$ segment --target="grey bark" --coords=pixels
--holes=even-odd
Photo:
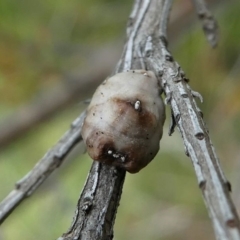
[[[206,37],[212,47],[216,47],[218,42],[219,34],[218,30],[218,26],[217,22],[214,18],[212,14],[207,7],[205,0],[192,0],[196,9],[198,16],[202,23],[202,27]]]

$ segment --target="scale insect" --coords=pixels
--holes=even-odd
[[[163,126],[165,119],[165,107],[162,99],[159,93],[160,88],[154,72],[143,70],[130,70],[130,71],[119,73],[107,79],[97,88],[87,109],[87,114],[82,127],[82,136],[87,148],[88,153],[92,159],[110,165],[122,168],[131,173],[136,173],[146,166],[155,156],[159,149],[159,143],[162,136]]]

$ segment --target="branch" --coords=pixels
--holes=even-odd
[[[45,155],[35,166],[32,170],[19,181],[15,185],[15,189],[9,193],[9,194],[0,204],[0,225],[4,221],[13,210],[24,200],[28,197],[32,195],[35,190],[45,181],[50,174],[62,164],[68,154],[76,144],[82,140],[80,133],[81,133],[81,129],[85,115],[84,111],[72,124],[71,129],[67,132],[65,134],[55,146],[45,154]]]
[[[196,9],[199,18],[202,22],[202,24],[203,30],[206,36],[208,41],[213,48],[217,46],[218,41],[219,37],[218,25],[217,22],[214,17],[210,11],[207,7],[205,0],[192,0]]]
[[[180,66],[174,60],[167,48],[166,26],[172,1],[166,0],[136,0],[130,17],[130,21],[128,25],[127,34],[128,39],[125,45],[123,53],[116,69],[116,73],[128,69],[132,69],[145,68],[153,70],[161,83],[166,96],[166,102],[170,104],[172,110],[173,122],[170,134],[174,129],[174,124],[176,124],[182,136],[184,142],[186,154],[191,158],[202,193],[214,227],[215,233],[217,239],[240,239],[240,229],[239,220],[236,211],[229,194],[230,186],[225,177],[220,167],[219,162],[205,125],[202,119],[202,114],[196,104],[194,97],[202,99],[200,94],[191,90]],[[120,170],[97,163],[93,163],[89,176],[79,200],[72,225],[67,233],[66,233],[58,240],[87,239],[113,239],[113,225],[120,197],[124,179],[124,173]]]

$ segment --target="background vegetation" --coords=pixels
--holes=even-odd
[[[71,84],[71,76],[89,70],[94,71],[96,66],[91,64],[92,56],[102,49],[107,49],[111,44],[120,54],[124,41],[126,25],[133,1],[101,0],[50,0],[34,1],[0,0],[0,116],[2,121],[10,117],[20,107],[35,101],[46,92],[59,86]],[[190,86],[204,96],[204,103],[199,105],[204,113],[204,118],[209,128],[212,139],[224,170],[233,187],[233,199],[239,212],[240,210],[240,160],[240,129],[239,125],[240,115],[240,83],[239,79],[240,67],[240,21],[239,14],[240,2],[231,0],[214,4],[212,9],[219,22],[221,39],[217,49],[212,50],[206,41],[197,18],[190,18],[185,14],[181,17],[187,20],[180,30],[170,32],[170,49],[190,79]],[[190,159],[185,156],[181,139],[178,131],[170,138],[167,133],[169,113],[161,146],[161,150],[155,160],[138,174],[133,175],[127,174],[126,180],[115,226],[115,240],[129,239],[170,240],[214,239],[213,232],[197,183]],[[69,160],[29,199],[22,204],[2,225],[0,231],[0,240],[24,239],[29,240],[56,239],[69,227],[79,194],[86,178],[91,162],[87,154],[83,155],[75,151]],[[86,106],[77,100],[74,104],[58,111],[51,119],[40,124],[0,150],[0,199],[4,198],[13,187],[15,182],[27,173],[51,146],[55,144],[82,110]],[[173,20],[182,9],[189,7],[189,1],[179,0],[174,4]],[[108,54],[113,54],[109,49]]]

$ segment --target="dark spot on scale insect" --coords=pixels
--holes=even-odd
[[[98,132],[96,132],[96,135],[98,135]]]
[[[104,132],[101,132],[101,134],[104,134]]]
[[[93,116],[95,116],[95,113],[93,113]]]

